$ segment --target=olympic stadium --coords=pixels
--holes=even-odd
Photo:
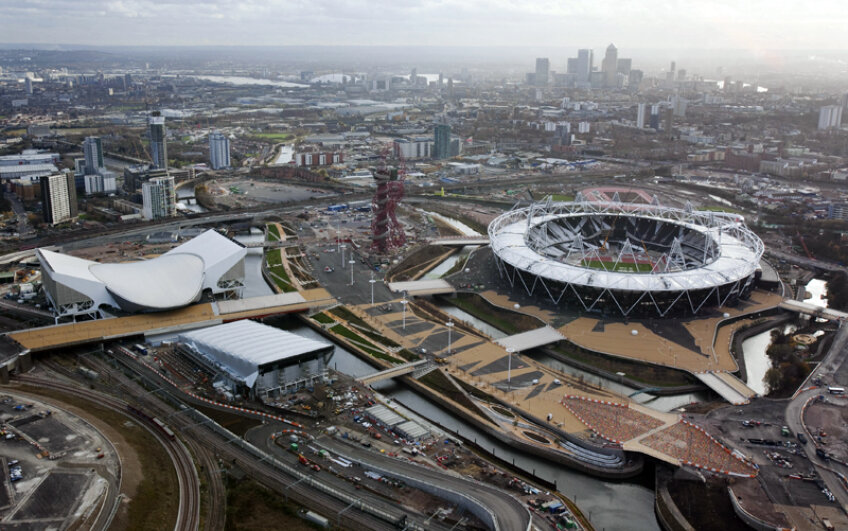
[[[491,246],[500,275],[515,288],[523,289],[530,295],[545,297],[558,306],[571,306],[585,311],[629,317],[657,317],[694,315],[733,305],[749,297],[759,273],[759,262],[764,250],[763,242],[746,226],[743,218],[737,214],[694,210],[688,203],[685,208],[662,206],[655,200],[651,203],[630,203],[618,201],[586,201],[580,195],[573,202],[555,202],[550,199],[506,212],[493,220],[488,229]]]
[[[123,263],[100,263],[44,249],[37,249],[36,254],[41,266],[45,293],[56,318],[84,316],[94,318],[115,315],[164,311],[182,307],[197,302],[205,292],[211,295],[237,295],[243,286],[245,247],[212,229],[154,259]]]

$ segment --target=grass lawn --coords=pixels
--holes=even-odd
[[[550,194],[553,201],[564,202],[569,202],[574,201],[574,196],[570,195],[562,194]]]
[[[268,241],[280,241],[280,235],[279,230],[275,224],[267,224]]]
[[[653,268],[650,264],[638,263],[624,263],[604,262],[597,260],[583,260],[580,266],[601,270],[621,272],[651,272]]]

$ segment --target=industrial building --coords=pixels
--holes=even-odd
[[[274,397],[292,390],[312,386],[325,380],[327,373],[327,363],[335,350],[332,344],[304,337],[253,321],[243,320],[181,334],[178,338],[180,351],[218,375],[219,380],[234,393],[247,394],[252,398],[261,397]]]
[[[124,314],[164,311],[181,307],[197,302],[204,293],[226,297],[239,295],[244,282],[244,259],[246,252],[244,246],[211,229],[195,238],[152,260],[127,263],[100,263],[38,248],[36,254],[41,265],[44,289],[57,321],[61,318],[85,316],[93,318]]]

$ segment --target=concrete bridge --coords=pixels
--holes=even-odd
[[[794,312],[801,313],[819,318],[831,320],[844,321],[848,317],[848,313],[812,304],[790,299],[786,299],[778,305],[780,308]]]
[[[419,377],[436,367],[433,363],[425,359],[400,365],[375,373],[358,378],[358,382],[368,385],[384,380],[412,373],[416,373]]]
[[[457,237],[440,238],[434,239],[429,242],[432,245],[436,245],[452,247],[460,247],[478,245],[488,245],[490,242],[488,237],[476,237],[463,236]]]
[[[284,241],[276,240],[278,241],[273,241],[251,242],[243,244],[245,248],[277,248],[289,246],[296,246],[298,243],[289,241]]]
[[[564,340],[565,338],[559,331],[549,326],[544,327],[502,338],[494,342],[507,349],[513,349],[514,352],[519,352]]]

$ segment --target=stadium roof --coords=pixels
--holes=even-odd
[[[563,211],[551,213],[552,208],[527,208],[510,211],[493,221],[489,228],[492,249],[500,259],[522,271],[561,283],[586,286],[604,289],[639,292],[671,292],[712,288],[747,277],[756,269],[763,251],[761,242],[745,226],[741,217],[710,213],[704,214],[715,220],[713,226],[702,225],[696,221],[699,213],[687,213],[673,208],[633,204],[620,205],[616,204],[561,203],[573,208],[572,212]],[[667,221],[663,214],[680,214],[679,218],[670,221],[687,228],[707,234],[719,243],[720,255],[713,262],[694,269],[650,274],[634,274],[626,272],[607,271],[566,264],[541,255],[529,246],[526,240],[528,228],[565,216],[574,215],[597,215],[612,212],[624,216],[637,216]]]
[[[214,365],[230,374],[235,379],[243,382],[251,388],[259,375],[260,367],[305,355],[319,352],[333,348],[332,344],[308,338],[249,320],[243,320],[185,333],[179,336],[180,341],[192,347]]]

